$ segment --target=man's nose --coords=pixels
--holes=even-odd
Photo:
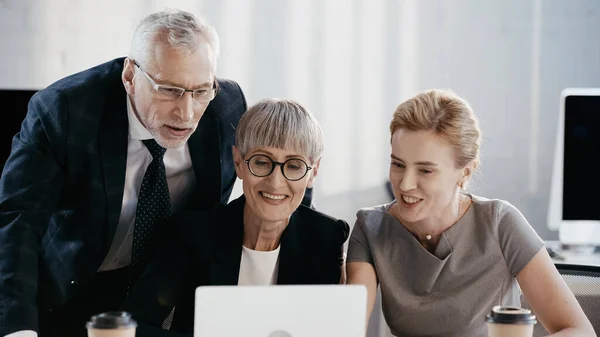
[[[194,100],[191,92],[185,92],[178,100],[178,106],[176,110],[176,117],[180,119],[182,122],[186,123],[192,120],[194,116]]]

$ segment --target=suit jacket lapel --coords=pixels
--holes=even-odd
[[[102,120],[102,125],[100,129],[99,144],[101,159],[103,167],[104,185],[106,195],[107,207],[107,220],[108,229],[106,240],[106,248],[109,249],[117,227],[121,210],[124,187],[127,158],[128,136],[128,124],[126,98],[126,93],[121,83],[112,94],[107,95],[108,99]]]
[[[201,119],[197,128],[188,141],[188,145],[196,179],[196,190],[194,196],[190,201],[189,208],[194,209],[205,208],[216,203],[220,203],[221,187],[220,146],[219,121],[205,113]]]
[[[213,253],[209,261],[209,285],[238,285],[243,239],[243,212],[245,201],[244,195],[233,201],[226,207],[221,220],[214,224],[216,235],[212,237]],[[277,284],[301,284],[303,272],[301,250],[298,229],[298,216],[296,212],[292,216],[289,223],[282,236],[278,272]]]
[[[301,280],[303,268],[301,254],[302,254],[299,240],[298,225],[299,220],[297,217],[297,211],[291,215],[289,224],[282,235],[279,262],[277,284],[302,284]]]
[[[227,205],[219,222],[214,224],[216,230],[212,240],[212,255],[209,261],[209,285],[238,285],[243,239],[243,211],[245,200],[243,196]]]

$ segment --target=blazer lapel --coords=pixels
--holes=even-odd
[[[113,94],[105,109],[100,132],[99,146],[102,163],[107,206],[107,220],[108,230],[106,240],[106,248],[109,249],[117,227],[121,210],[125,179],[127,157],[128,135],[128,124],[126,98],[125,91],[121,84]]]
[[[188,141],[188,145],[196,179],[196,191],[188,206],[193,209],[197,209],[220,203],[221,189],[220,141],[219,126],[219,121],[205,113],[201,119],[197,128]]]
[[[209,274],[209,285],[238,285],[243,239],[243,211],[245,200],[242,196],[226,206],[223,219],[213,225],[218,226],[216,231],[217,235],[212,238],[213,252],[210,259]]]
[[[300,242],[298,232],[298,221],[296,212],[291,215],[289,224],[282,235],[279,262],[277,284],[302,284],[302,275],[303,267],[302,263]]]

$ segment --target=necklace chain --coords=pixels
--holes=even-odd
[[[459,197],[458,212],[457,217],[453,224],[455,224],[460,219],[462,207],[462,196],[459,195]],[[426,234],[425,237],[426,240],[429,241],[434,237],[430,234]],[[420,238],[419,241],[421,241]]]

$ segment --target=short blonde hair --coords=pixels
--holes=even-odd
[[[390,126],[391,136],[397,129],[405,129],[411,131],[432,131],[456,149],[456,167],[463,167],[472,161],[479,162],[480,141],[481,135],[477,120],[469,104],[462,98],[451,91],[435,89],[420,94],[400,104],[395,110]]]
[[[253,149],[261,147],[271,147],[295,151],[307,157],[313,165],[320,157],[323,150],[323,139],[321,127],[310,111],[297,102],[292,100],[272,98],[259,101],[248,109],[241,118],[236,131],[236,145],[242,155]]]

